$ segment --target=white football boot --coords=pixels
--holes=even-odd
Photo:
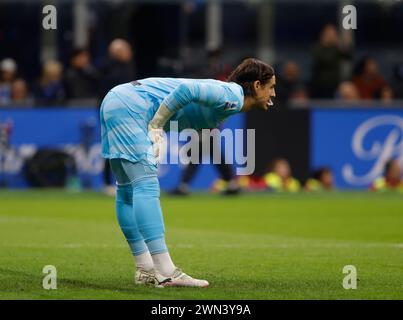
[[[155,286],[159,283],[156,280],[154,270],[146,271],[145,269],[141,268],[136,268],[135,279],[135,284],[140,285],[150,285]]]
[[[172,276],[166,277],[158,273],[155,273],[155,278],[156,282],[155,286],[160,288],[167,287],[200,287],[205,288],[209,286],[208,281],[204,280],[195,279],[184,273],[180,268],[176,268]]]

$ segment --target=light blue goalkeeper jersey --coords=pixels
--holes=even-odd
[[[111,89],[102,102],[100,111],[102,143],[102,155],[106,158],[120,158],[135,162],[144,160],[155,165],[155,159],[153,155],[151,142],[148,136],[148,123],[153,117],[162,102],[174,113],[164,128],[167,132],[170,128],[170,121],[177,121],[179,131],[188,128],[192,128],[198,130],[206,128],[214,128],[218,126],[228,117],[239,112],[243,106],[244,98],[242,87],[235,83],[230,83],[209,79],[157,78],[147,78],[130,83],[122,84]]]

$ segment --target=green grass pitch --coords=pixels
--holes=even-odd
[[[166,226],[168,244],[174,262],[192,276],[208,279],[211,287],[205,289],[183,288],[160,289],[133,285],[134,270],[132,257],[115,218],[113,198],[90,192],[74,194],[51,190],[47,191],[0,191],[0,299],[403,299],[403,196],[394,194],[377,194],[350,192],[327,194],[267,194],[245,195],[235,198],[227,198],[216,195],[197,194],[185,199],[162,196],[162,204]],[[58,275],[57,290],[43,290],[42,285],[42,268],[46,265],[55,265]],[[359,282],[357,290],[345,290],[342,285],[343,278],[342,267],[353,264],[357,269]]]

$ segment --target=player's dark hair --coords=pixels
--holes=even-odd
[[[252,58],[248,58],[244,60],[232,71],[227,80],[229,82],[234,82],[242,86],[245,96],[255,96],[255,91],[253,85],[254,82],[258,80],[263,86],[270,81],[274,74],[274,69],[269,65],[257,59]]]

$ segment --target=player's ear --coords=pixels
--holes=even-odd
[[[259,80],[257,80],[253,82],[253,87],[255,91],[260,88],[261,84]]]

